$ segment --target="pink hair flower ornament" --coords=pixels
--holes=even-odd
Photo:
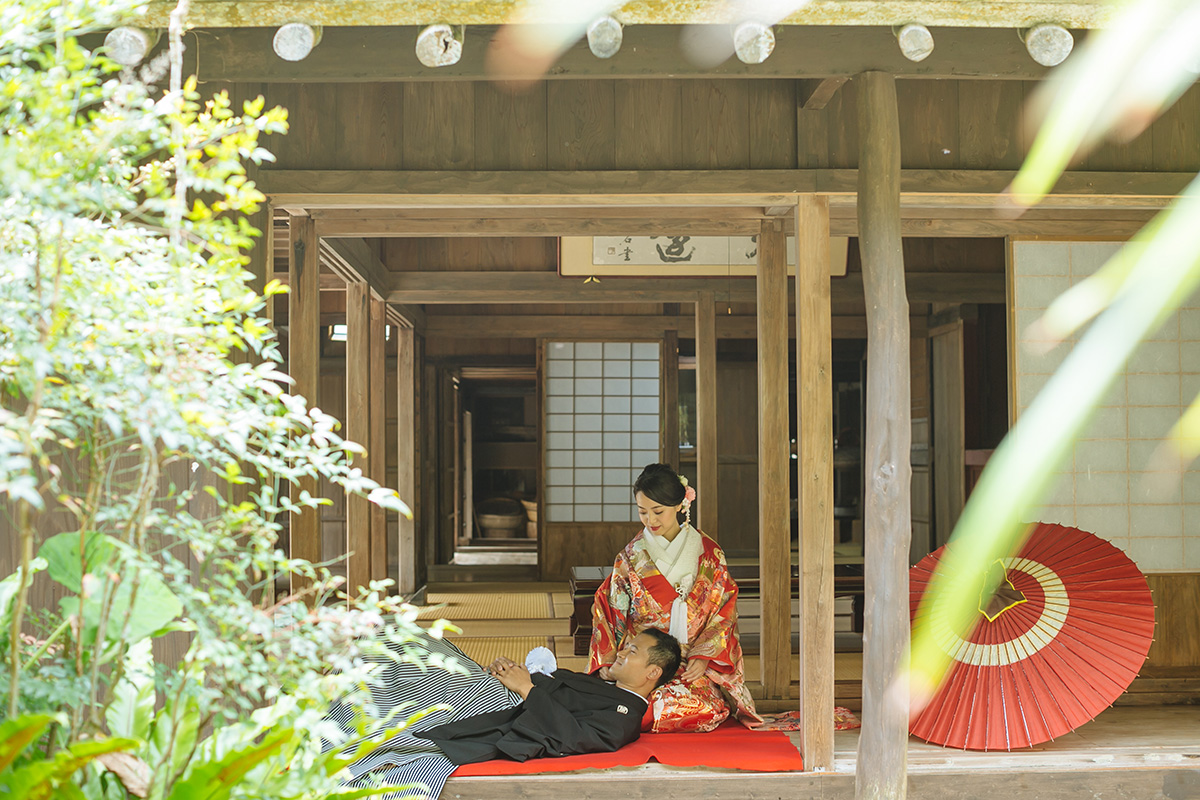
[[[694,501],[696,497],[696,493],[695,489],[691,487],[687,487],[685,491],[685,503],[689,504]]]

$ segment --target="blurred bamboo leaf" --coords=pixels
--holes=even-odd
[[[910,685],[913,706],[919,709],[935,692],[952,662],[922,612],[934,599],[951,613],[944,620],[958,635],[967,637],[979,619],[978,594],[994,592],[997,575],[988,576],[988,564],[1015,553],[1023,543],[1031,517],[1078,435],[1136,348],[1171,315],[1200,284],[1200,240],[1194,233],[1200,218],[1200,180],[1194,180],[1180,196],[1091,277],[1057,298],[1036,325],[1036,337],[1056,342],[1093,322],[993,455],[966,505],[913,624]],[[1095,35],[1057,81],[1044,87],[1038,101],[1046,117],[1025,163],[1010,188],[1018,202],[1032,204],[1048,193],[1073,157],[1113,131],[1126,138],[1136,134],[1195,81],[1200,52],[1200,0],[1148,0],[1130,5],[1111,27]],[[1200,408],[1194,405],[1170,434],[1167,446],[1188,460],[1200,454]]]

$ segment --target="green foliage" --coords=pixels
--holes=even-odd
[[[247,252],[259,234],[246,219],[264,202],[246,168],[271,159],[259,137],[286,130],[286,113],[257,99],[235,105],[224,92],[205,99],[167,58],[124,73],[78,39],[133,20],[146,0],[0,0],[0,513],[1,534],[17,541],[21,568],[0,581],[0,788],[5,797],[84,797],[90,800],[314,798],[338,791],[343,749],[376,732],[365,728],[351,738],[322,718],[330,700],[368,683],[382,659],[415,632],[415,613],[386,596],[386,581],[346,594],[327,568],[287,557],[278,543],[287,516],[328,501],[307,495],[293,505],[288,490],[301,477],[320,478],[399,513],[408,511],[395,493],[362,476],[351,460],[363,448],[340,437],[338,421],[289,393],[272,327],[261,315],[266,299],[250,289]],[[58,608],[27,608],[34,577],[62,591]],[[299,596],[276,592],[299,582],[307,588]]]
[[[1196,181],[1095,274],[1056,299],[1039,322],[1043,337],[1061,341],[1087,324],[1078,342],[993,455],[964,508],[944,558],[940,561],[924,600],[958,615],[941,619],[964,638],[977,620],[979,586],[990,596],[999,574],[985,586],[988,565],[1019,550],[1027,533],[1025,524],[1052,483],[1052,476],[1138,345],[1163,323],[1200,285],[1200,241],[1194,233],[1200,217],[1200,181]],[[1057,80],[1044,86],[1038,101],[1046,119],[1011,190],[1016,202],[1035,204],[1050,190],[1074,155],[1111,134],[1132,139],[1193,82],[1200,59],[1200,0],[1144,0],[1131,6],[1108,28],[1090,39]],[[930,624],[916,624],[913,629],[911,679],[914,702],[919,706],[933,694],[951,662]],[[1182,465],[1200,453],[1200,407],[1194,403],[1160,452],[1160,465]]]

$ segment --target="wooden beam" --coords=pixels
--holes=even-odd
[[[261,170],[258,185],[276,206],[341,209],[413,208],[437,206],[482,207],[543,206],[777,206],[790,203],[796,193],[817,193],[853,197],[858,179],[857,169],[721,170],[430,171],[364,170],[271,170]],[[1194,175],[1184,172],[1065,172],[1045,202],[1054,208],[1160,207],[1184,190]],[[1006,201],[1005,191],[1017,173],[1009,170],[911,169],[901,171],[901,194],[930,207],[958,207]]]
[[[330,272],[320,272],[318,279],[318,287],[321,292],[340,292],[345,290],[346,284],[346,279],[341,275]],[[291,286],[291,279],[288,272],[275,272],[272,277],[282,285],[287,286]]]
[[[868,326],[866,425],[864,463],[866,480],[864,534],[865,607],[863,681],[863,727],[858,746],[857,797],[901,799],[905,798],[908,731],[907,687],[902,683],[907,666],[909,632],[908,565],[911,534],[911,437],[909,323],[900,230],[900,137],[894,76],[879,72],[867,72],[855,79],[858,91],[860,251],[862,255]]]
[[[598,283],[584,284],[580,278],[564,278],[552,272],[398,272],[393,274],[394,283],[386,298],[390,304],[413,303],[436,304],[479,304],[648,303],[695,302],[700,291],[715,291],[723,302],[742,303],[754,302],[757,295],[753,278],[714,279],[698,278],[604,278]],[[965,273],[936,272],[907,274],[909,299],[914,302],[1004,303],[1005,299],[1004,275],[997,273]],[[833,279],[831,291],[834,300],[862,297],[862,276],[856,273]],[[604,326],[608,323],[586,322],[580,317],[580,325]],[[437,324],[433,317],[428,324]]]
[[[786,241],[781,223],[764,221],[759,238],[759,260],[757,273],[758,333],[758,386],[759,546],[762,635],[760,646],[764,695],[770,699],[788,698],[790,691],[791,636],[790,519],[790,468],[788,372]]]
[[[677,330],[666,330],[663,337],[661,362],[662,376],[661,388],[663,399],[663,412],[661,416],[663,423],[663,432],[661,438],[664,461],[678,471],[679,464],[679,338]]]
[[[371,431],[370,419],[372,410],[370,406],[371,360],[370,292],[365,282],[347,284],[346,302],[347,330],[346,357],[346,435],[349,440],[365,446],[369,441]],[[347,493],[346,502],[345,546],[347,555],[347,591],[352,597],[369,584],[371,577],[371,505],[364,497]],[[373,474],[371,447],[367,447],[367,452],[355,454],[352,464],[368,476]]]
[[[712,291],[701,291],[695,306],[697,429],[697,505],[704,532],[718,541],[718,509],[717,398],[717,332],[714,295]]]
[[[636,216],[595,216],[596,208],[560,208],[552,210],[523,206],[512,209],[470,209],[469,216],[449,212],[433,215],[424,209],[378,209],[370,213],[347,214],[339,209],[328,212],[339,216],[319,218],[320,209],[315,211],[322,237],[409,238],[612,236],[676,234],[702,236],[756,236],[762,218],[776,216],[777,205],[763,209],[762,213],[744,214],[748,207],[661,209]],[[905,237],[940,237],[947,238],[1024,236],[1084,237],[1088,236],[1131,237],[1153,216],[1150,212],[1100,209],[1087,216],[1053,216],[1055,210],[1030,212],[1015,218],[994,208],[959,209],[947,207],[940,210],[904,209],[900,228]],[[852,212],[830,219],[832,236],[857,236],[859,226]],[[787,206],[786,232],[792,233],[792,206]]]
[[[426,312],[418,306],[400,303],[387,303],[387,319],[390,324],[415,330],[418,334],[423,334],[426,328],[427,322]]]
[[[817,22],[775,27],[776,46],[769,60],[752,66],[731,57],[716,65],[696,64],[678,51],[683,25],[669,24],[638,25],[626,20],[622,49],[610,59],[596,59],[583,39],[568,48],[544,77],[548,80],[690,78],[823,79],[831,76],[847,78],[874,66],[906,78],[935,79],[972,78],[1039,80],[1049,71],[1032,60],[1011,29],[1059,18],[1063,3],[1034,23],[983,29],[967,27],[992,14],[966,13],[936,32],[937,50],[923,62],[911,62],[902,55],[889,26],[906,24],[915,16],[932,26],[925,5],[916,10],[908,2],[907,17],[881,27],[842,25],[821,28]],[[329,7],[338,19],[320,22],[322,6],[304,2],[303,12],[287,1],[264,4],[248,27],[243,13],[232,27],[201,11],[223,4],[204,1],[193,7],[198,19],[189,21],[203,38],[203,48],[189,48],[184,67],[208,82],[274,83],[527,80],[526,67],[486,59],[498,28],[473,22],[460,60],[455,64],[433,68],[422,65],[415,55],[416,36],[431,17],[412,25],[384,24],[388,8],[402,4],[398,2],[372,6],[370,21],[360,23],[342,15],[345,1]],[[321,43],[302,61],[291,62],[278,58],[272,50],[273,27],[299,19],[324,26]],[[263,21],[281,13],[298,15],[278,23]],[[855,4],[859,12],[882,4]],[[737,6],[705,0],[713,8]],[[508,4],[473,2],[476,7]],[[806,16],[817,3],[805,5]]]
[[[245,0],[205,0],[194,7],[188,22],[195,27],[240,28],[250,25],[278,27],[291,21],[330,26],[423,26],[436,19],[451,25],[496,26],[520,21],[514,0],[481,3],[476,0],[431,0],[418,4],[402,0],[342,0],[332,5],[286,0],[277,0],[261,8]],[[1115,12],[1107,3],[1036,0],[998,3],[983,14],[974,0],[927,0],[919,4],[919,18],[928,26],[992,28],[1022,28],[1051,19],[1068,28],[1101,28],[1114,19]],[[910,2],[887,0],[866,5],[852,0],[815,0],[807,3],[795,3],[778,18],[770,20],[779,26],[777,36],[795,26],[865,26],[891,28],[912,21],[917,13]],[[726,25],[738,23],[745,18],[742,7],[705,0],[633,0],[620,4],[621,23],[627,27],[626,38],[639,26]],[[550,3],[539,7],[538,22],[544,24],[588,22],[572,4]],[[145,19],[146,26],[165,27],[175,4],[170,0],[152,0]],[[671,43],[679,39],[676,31]]]
[[[292,393],[305,398],[310,409],[318,405],[319,367],[319,259],[318,242],[313,221],[306,217],[294,217],[291,222],[290,241],[288,312],[288,371],[294,382]],[[293,514],[289,524],[289,556],[316,563],[321,560],[321,515],[319,506]],[[291,501],[298,504],[302,495],[319,496],[319,483],[316,477],[304,476],[290,486]],[[308,584],[293,573],[291,588],[292,593],[300,591]]]
[[[824,109],[840,87],[848,80],[848,76],[840,76],[820,79],[802,79],[797,82],[797,106],[803,110],[819,110]]]
[[[364,240],[360,238],[327,238],[328,234],[322,232],[323,225],[317,221],[317,232],[320,239],[322,252],[359,280],[365,283],[376,297],[383,298],[391,281],[389,272]]]
[[[828,274],[829,218],[826,198],[801,195],[796,208],[797,250],[797,277],[795,284],[797,347],[797,414],[799,513],[800,617],[800,710],[802,715],[801,748],[807,770],[827,771],[833,770],[833,727],[827,710],[834,705],[834,626],[833,561],[834,557],[832,379],[830,278]]]
[[[386,402],[387,338],[386,303],[377,296],[370,299],[370,380],[368,406],[370,418],[367,446],[371,471],[369,476],[381,486],[387,486]],[[373,580],[382,580],[390,577],[387,534],[388,514],[382,507],[372,504],[370,520],[370,575]]]
[[[691,319],[653,315],[633,315],[599,316],[499,314],[487,317],[487,336],[494,339],[515,338],[533,339],[578,336],[604,338],[627,337],[631,328],[653,337],[662,336],[668,331],[677,331],[681,338],[692,338],[697,335]],[[479,316],[434,314],[428,317],[429,322],[425,332],[429,338],[479,338]],[[753,339],[757,337],[757,321],[754,315],[720,315],[715,318],[715,339]],[[832,320],[832,339],[866,338],[866,318],[859,316],[834,316]],[[795,317],[790,317],[788,324],[790,337],[795,337]],[[700,298],[713,292],[703,290],[697,293]]]
[[[392,331],[397,340],[397,490],[401,499],[422,517],[427,510],[417,497],[417,477],[418,437],[417,416],[419,398],[417,392],[416,335],[412,329],[400,327]],[[399,573],[397,591],[406,596],[417,590],[416,580],[418,554],[417,543],[417,531],[418,517],[408,518],[401,516],[399,520],[398,551]]]

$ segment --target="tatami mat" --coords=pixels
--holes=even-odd
[[[537,619],[554,618],[551,596],[547,592],[503,593],[448,592],[432,592],[427,594],[426,601],[429,607],[422,610],[419,619],[428,620],[442,618],[450,620]]]
[[[501,656],[507,657],[522,664],[529,651],[538,646],[548,646],[547,637],[493,637],[477,638],[455,637],[450,640],[470,658],[478,664],[485,667]]]

